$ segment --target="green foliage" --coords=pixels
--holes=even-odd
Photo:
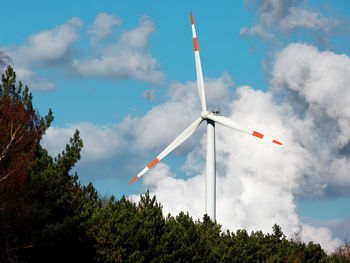
[[[19,222],[12,228],[13,232],[8,232],[6,243],[7,251],[14,254],[20,258],[24,258],[30,262],[61,262],[69,258],[77,259],[87,261],[92,261],[94,253],[93,241],[88,234],[89,224],[90,219],[93,213],[101,204],[97,193],[91,184],[87,186],[81,186],[76,175],[70,175],[69,172],[75,163],[80,157],[80,152],[82,143],[77,130],[65,151],[54,159],[47,154],[47,151],[39,147],[36,153],[36,160],[30,172],[30,179],[25,187],[26,197],[30,201],[29,208],[31,212],[25,218],[25,222]]]
[[[165,219],[163,218],[161,206],[157,203],[155,197],[151,198],[148,192],[146,195],[141,197],[139,204],[137,205],[129,201],[124,197],[117,201],[112,197],[110,201],[103,207],[96,209],[92,217],[93,220],[90,234],[95,237],[97,244],[96,243],[97,256],[96,261],[101,262],[151,262],[160,255],[159,238],[163,235],[165,222]]]
[[[31,170],[30,179],[28,186],[28,193],[29,197],[32,201],[31,206],[32,213],[30,218],[32,222],[27,242],[33,247],[25,251],[26,255],[30,257],[35,261],[45,258],[49,261],[56,261],[58,262],[67,258],[83,258],[93,252],[90,238],[87,234],[88,225],[87,222],[96,206],[99,206],[98,196],[91,184],[85,187],[79,184],[77,175],[70,175],[69,172],[75,163],[79,160],[82,143],[77,130],[65,151],[53,160],[44,149],[40,148],[37,153],[37,161]]]

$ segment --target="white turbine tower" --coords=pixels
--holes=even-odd
[[[197,84],[202,110],[198,119],[196,120],[171,142],[164,150],[135,177],[129,183],[129,185],[139,178],[157,163],[192,135],[197,128],[203,121],[207,121],[207,148],[206,171],[206,212],[212,220],[216,220],[216,189],[215,144],[215,122],[241,132],[255,136],[261,139],[268,140],[275,144],[282,145],[279,141],[268,138],[262,134],[252,129],[247,128],[225,117],[221,116],[216,112],[209,112],[207,109],[204,85],[203,77],[199,53],[197,40],[193,18],[191,12],[191,18],[192,30],[194,45],[195,58],[197,77]]]

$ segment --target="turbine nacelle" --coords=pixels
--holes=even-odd
[[[207,120],[210,113],[209,111],[205,110],[201,112],[200,115],[203,120]]]

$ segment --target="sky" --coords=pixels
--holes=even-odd
[[[34,98],[34,105],[43,117],[52,108],[55,119],[41,142],[53,157],[63,150],[76,129],[80,131],[84,146],[81,159],[74,168],[83,184],[93,183],[101,196],[125,196],[134,201],[149,189],[163,206],[164,212],[176,215],[181,211],[187,211],[195,219],[203,217],[204,209],[206,135],[203,124],[190,138],[142,177],[129,186],[128,182],[152,160],[182,131],[197,118],[200,112],[200,105],[197,89],[190,12],[193,12],[202,64],[208,106],[210,110],[220,110],[222,115],[277,139],[283,143],[282,148],[216,124],[217,200],[217,220],[223,228],[233,231],[241,228],[271,232],[274,223],[278,223],[289,238],[318,242],[329,252],[342,243],[344,238],[350,238],[350,52],[349,23],[350,3],[346,0],[329,1],[325,0],[306,1],[300,0],[190,1],[105,1],[44,1],[7,2],[1,4],[3,25],[0,40],[0,48],[10,56],[18,79],[30,88]]]

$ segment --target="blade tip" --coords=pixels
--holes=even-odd
[[[140,177],[136,176],[127,184],[130,185],[131,184],[139,178]]]
[[[191,18],[191,22],[192,26],[194,24],[193,15],[192,17],[192,12],[190,12]]]
[[[284,145],[280,142],[276,140],[273,140],[273,143],[283,146]]]

